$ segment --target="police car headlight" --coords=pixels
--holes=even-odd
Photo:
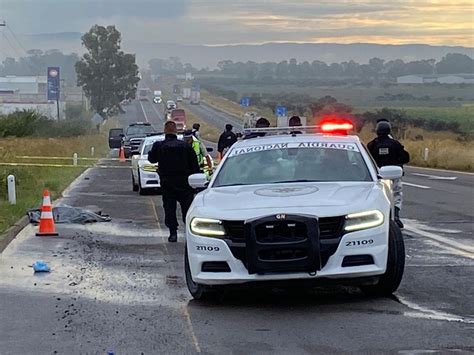
[[[222,221],[214,219],[202,218],[195,217],[191,222],[190,227],[192,233],[198,235],[208,237],[217,237],[225,235],[225,230]]]
[[[376,227],[384,223],[384,217],[383,213],[377,210],[370,210],[372,211],[367,211],[356,213],[350,214],[345,217],[345,221],[344,230],[348,232],[372,228]]]

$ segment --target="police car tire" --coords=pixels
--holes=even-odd
[[[135,180],[133,173],[132,174],[132,190],[136,192],[137,191],[139,190],[139,187]]]
[[[211,300],[215,297],[215,293],[208,286],[196,283],[192,279],[192,277],[188,257],[187,246],[185,246],[185,256],[184,254],[185,262],[185,276],[187,287],[190,293],[195,300]]]
[[[399,227],[394,221],[390,221],[389,236],[389,246],[386,272],[381,276],[375,285],[362,286],[361,288],[364,293],[370,296],[391,296],[398,288],[402,279],[405,265],[405,249],[403,236]]]

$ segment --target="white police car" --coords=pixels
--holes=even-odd
[[[161,141],[165,139],[165,135],[162,133],[158,133],[147,137],[143,140],[138,150],[138,154],[133,155],[131,159],[132,175],[132,185],[133,191],[137,191],[142,195],[146,194],[161,187],[159,176],[157,172],[157,164],[153,164],[148,161],[148,153],[156,141]]]
[[[403,238],[399,229],[392,219],[392,197],[389,179],[402,177],[402,168],[395,166],[388,166],[378,170],[357,136],[343,134],[342,130],[352,128],[352,123],[328,122],[318,127],[319,133],[306,134],[316,127],[297,127],[301,134],[281,134],[281,129],[256,129],[258,135],[265,132],[266,136],[240,141],[233,145],[220,164],[209,183],[201,173],[189,177],[190,186],[204,190],[196,196],[187,214],[185,268],[188,289],[194,298],[199,299],[221,290],[223,285],[268,281],[309,280],[316,284],[327,282],[358,284],[368,294],[388,295],[396,290],[402,278],[405,258]]]

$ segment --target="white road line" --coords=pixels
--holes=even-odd
[[[162,119],[160,115],[158,110],[156,108],[154,104],[152,104],[152,107],[155,112],[156,112],[158,119],[158,120],[162,121]]]
[[[407,186],[408,186],[424,189],[431,189],[431,187],[422,185],[415,184],[406,182],[402,182],[402,185]]]
[[[439,172],[446,172],[458,174],[469,175],[474,176],[474,173],[470,172],[461,171],[445,169],[439,169],[423,167],[414,166],[408,165],[410,166],[406,166],[408,170],[411,169],[415,169],[432,171]]]
[[[148,117],[144,109],[142,102],[139,100],[140,105],[143,113],[147,123],[148,121],[149,123]]]
[[[431,180],[450,180],[452,181],[457,179],[457,177],[453,177],[439,176],[426,174],[416,173],[411,173],[411,175],[419,176],[421,177],[425,177]]]
[[[419,305],[404,298],[400,296],[396,296],[400,303],[413,310],[409,312],[404,312],[405,316],[413,318],[426,319],[443,321],[454,322],[458,322],[468,324],[474,324],[474,319],[466,317],[439,311],[430,309]]]
[[[428,231],[422,229],[420,225],[419,227],[416,222],[404,219],[405,226],[405,230],[412,232],[419,235],[436,241],[442,244],[444,244],[463,252],[463,255],[468,257],[474,259],[474,246],[464,244]]]

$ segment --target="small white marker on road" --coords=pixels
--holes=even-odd
[[[95,147],[93,146],[91,146],[91,157],[93,157],[95,153]]]
[[[423,153],[423,158],[425,162],[427,162],[429,157],[429,148],[425,147]]]
[[[73,165],[76,166],[78,165],[78,155],[79,154],[75,153],[73,155]]]

